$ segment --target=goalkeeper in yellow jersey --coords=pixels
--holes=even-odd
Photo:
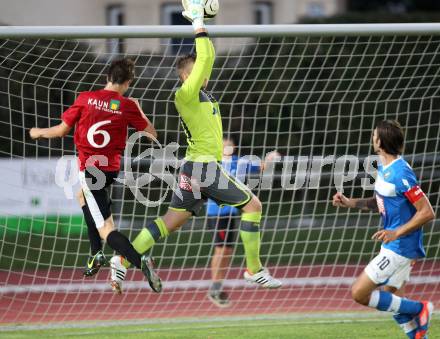
[[[281,282],[272,277],[260,262],[260,222],[262,215],[262,206],[260,201],[247,187],[225,172],[221,166],[223,147],[223,132],[219,104],[205,89],[211,74],[215,57],[214,48],[204,24],[204,8],[201,0],[185,0],[184,4],[185,10],[182,14],[191,21],[194,28],[197,57],[193,55],[182,56],[177,62],[177,69],[182,85],[175,93],[175,105],[180,117],[180,121],[187,138],[188,146],[184,163],[180,168],[178,188],[174,193],[168,210],[164,216],[156,219],[141,231],[133,242],[134,248],[141,254],[149,250],[159,239],[167,237],[170,233],[178,229],[193,215],[197,215],[203,206],[206,199],[210,198],[218,204],[234,206],[241,210],[240,234],[245,250],[247,270],[243,273],[246,280],[266,288],[280,288]],[[116,256],[111,259],[113,289],[121,292],[121,286],[128,264],[123,258]]]

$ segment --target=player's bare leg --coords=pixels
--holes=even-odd
[[[230,265],[233,252],[233,248],[229,246],[215,246],[214,253],[211,262],[211,273],[213,282],[225,280],[226,273]]]
[[[241,237],[245,251],[247,269],[244,274],[244,278],[249,282],[259,285],[265,288],[278,288],[282,286],[282,283],[278,280],[272,277],[267,269],[262,266],[260,259],[260,223],[262,215],[262,205],[259,199],[253,194],[250,200],[242,209],[240,232]]]
[[[93,276],[98,273],[99,269],[103,266],[107,266],[108,262],[103,253],[102,248],[102,243],[100,235],[97,229],[88,207],[86,204],[82,189],[81,189],[76,193],[76,198],[80,206],[83,211],[84,217],[88,230],[88,235],[90,243],[91,250],[91,254],[88,259],[86,267],[83,273],[84,276],[89,277]]]
[[[159,239],[167,237],[171,233],[177,230],[190,218],[192,214],[186,211],[177,211],[172,209],[168,209],[164,216],[156,219],[144,228],[142,230],[133,241],[133,245],[137,252],[142,254],[148,251]]]
[[[364,271],[358,278],[353,285],[351,291],[353,300],[362,305],[368,306],[372,292],[379,287],[372,281]],[[411,315],[395,313],[393,317],[407,334],[410,338],[414,338],[414,334],[411,333],[418,327],[417,323],[413,320],[414,316]],[[383,290],[401,297],[403,296],[401,292],[395,288],[390,286],[385,286]],[[408,323],[405,328],[400,325],[404,323]]]
[[[170,233],[171,233],[181,228],[185,223],[192,215],[190,212],[186,211],[177,211],[170,208],[165,214],[162,218],[169,232]]]
[[[362,272],[360,276],[356,280],[352,286],[351,293],[353,300],[362,305],[368,306],[372,292],[377,289],[378,286],[371,280],[365,272]]]
[[[186,211],[177,211],[172,209],[168,209],[164,216],[156,219],[144,228],[136,237],[133,242],[134,247],[138,253],[144,253],[148,251],[159,239],[167,237],[171,233],[177,230],[190,218],[192,214]]]
[[[407,323],[407,320],[415,318],[417,327],[416,329],[410,329],[411,323],[406,327],[404,329],[409,338],[424,338],[428,327],[430,318],[433,310],[433,305],[429,302],[420,302],[403,298],[392,292],[397,290],[395,289],[385,289],[381,291],[377,290],[378,286],[375,282],[372,281],[364,270],[353,285],[351,290],[352,298],[358,303],[382,311],[393,312],[391,313],[399,314],[399,317],[394,319],[399,322],[400,318],[403,323]]]
[[[212,283],[208,295],[209,299],[216,305],[220,307],[226,307],[230,305],[230,302],[228,296],[222,289],[223,281],[225,278],[227,270],[230,266],[233,252],[233,248],[229,246],[216,245],[215,247],[213,256],[211,260],[211,271]]]

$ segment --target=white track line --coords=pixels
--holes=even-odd
[[[98,291],[110,291],[109,283],[105,282],[83,282],[79,283],[38,284],[18,285],[6,285],[0,286],[0,294],[5,294],[12,293],[16,294],[25,293],[39,293],[43,292],[50,293],[68,293]],[[355,278],[351,277],[311,277],[307,278],[284,278],[279,279],[283,282],[283,287],[321,287],[344,286],[351,286]],[[211,280],[186,280],[184,281],[164,281],[164,289],[208,289],[211,283]],[[440,276],[419,276],[411,278],[410,285],[431,284],[436,284],[440,283]],[[151,290],[146,281],[126,281],[123,286],[125,290]],[[233,279],[224,281],[224,285],[229,288],[234,288],[255,287],[241,279]]]
[[[146,328],[130,329],[118,327],[115,329],[110,328],[103,331],[95,331],[63,333],[62,336],[65,337],[73,336],[77,337],[81,336],[112,335],[116,333],[119,335],[124,334],[133,334],[152,333],[169,332],[191,330],[214,330],[218,329],[247,328],[264,327],[277,325],[278,326],[292,326],[292,322],[272,321],[274,322],[265,323],[261,321],[257,323],[244,323],[242,322],[238,323],[216,324],[207,325],[205,324],[193,324],[193,326],[180,326],[175,329],[171,328]],[[380,318],[382,319],[359,319],[337,320],[325,320],[303,321],[298,325],[318,325],[345,324],[353,324],[365,322],[390,322],[390,319]],[[60,333],[54,333],[53,335],[49,335],[48,337],[58,337]]]
[[[198,328],[203,325],[207,326],[224,327],[225,323],[241,325],[245,321],[256,321],[260,323],[263,321],[281,323],[303,322],[316,323],[347,323],[361,321],[379,321],[388,320],[390,313],[380,313],[371,311],[365,312],[343,312],[288,314],[259,315],[253,316],[225,316],[197,318],[179,318],[132,320],[121,320],[115,325],[114,321],[101,321],[97,322],[91,321],[55,323],[37,324],[17,324],[0,326],[0,332],[45,330],[58,329],[87,329],[106,328],[114,326],[118,326],[118,330],[123,327],[149,325],[192,325],[191,328]],[[101,334],[97,332],[93,334]]]

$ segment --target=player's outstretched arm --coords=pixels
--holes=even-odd
[[[338,192],[333,196],[333,200],[332,202],[333,206],[337,207],[352,208],[356,208],[360,209],[364,211],[371,211],[378,212],[377,202],[375,197],[358,199],[348,198],[341,193],[342,192]]]
[[[29,133],[32,139],[46,138],[48,139],[66,136],[79,119],[82,110],[84,105],[84,97],[82,92],[77,98],[73,104],[62,115],[62,122],[58,125],[48,128],[39,128],[35,127],[30,130]]]
[[[31,138],[34,139],[45,138],[49,139],[53,138],[62,137],[66,136],[70,131],[72,127],[68,126],[64,121],[58,125],[48,128],[40,128],[34,127],[30,129],[29,133]]]
[[[208,33],[203,21],[204,9],[201,0],[189,0],[183,3],[185,11],[182,13],[184,17],[191,21],[195,32],[196,54],[197,54],[196,61],[190,75],[184,82],[181,88],[176,93],[176,99],[179,100],[188,101],[198,96],[201,89],[206,80],[209,80],[215,60],[215,52],[214,47],[208,36]]]

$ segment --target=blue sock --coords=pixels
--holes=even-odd
[[[404,298],[399,298],[401,299],[401,303],[398,312],[400,313],[412,315],[414,316],[419,314],[423,308],[423,304],[420,302]]]
[[[399,297],[389,292],[381,291],[372,291],[370,298],[369,306],[377,309],[381,311],[385,311],[403,314],[406,314],[414,316],[418,314],[422,309],[424,305],[420,302],[411,300]]]
[[[393,315],[394,319],[402,329],[408,337],[409,338],[415,338],[416,330],[417,332],[418,325],[416,321],[413,316],[406,314],[397,314]]]

